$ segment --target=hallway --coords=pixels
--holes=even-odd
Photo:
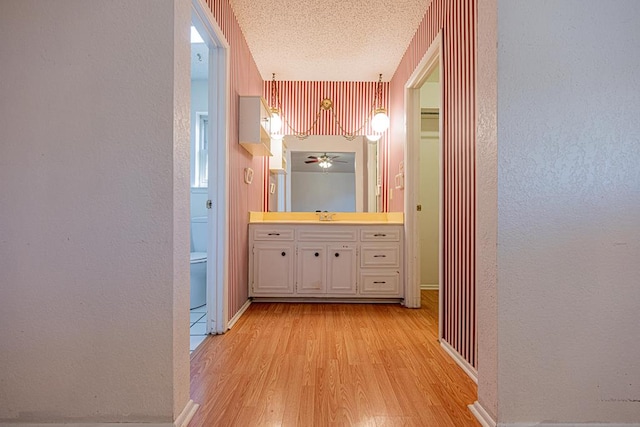
[[[253,303],[232,330],[223,335],[209,337],[191,356],[191,397],[200,406],[189,426],[317,426],[340,425],[387,426],[391,425],[426,426],[479,426],[467,406],[476,400],[476,386],[439,346],[437,339],[437,291],[422,291],[422,308],[414,310],[395,305],[353,304],[309,304]]]

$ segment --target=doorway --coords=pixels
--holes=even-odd
[[[211,12],[205,9],[199,0],[192,0],[192,28],[200,37],[198,49],[192,45],[192,129],[194,133],[192,152],[192,187],[200,190],[192,193],[192,214],[206,218],[206,311],[204,325],[205,334],[218,334],[226,331],[228,320],[226,314],[228,242],[228,205],[227,201],[228,163],[228,122],[227,118],[228,104],[228,80],[229,46],[221,30],[211,16]],[[196,80],[201,100],[193,96]],[[193,102],[200,102],[207,108],[197,107]]]
[[[404,161],[406,177],[405,190],[405,228],[407,260],[407,285],[405,303],[408,307],[420,307],[420,290],[425,289],[438,289],[439,312],[438,337],[442,338],[442,308],[443,248],[442,157],[441,116],[442,94],[440,78],[441,72],[441,53],[442,37],[439,33],[405,86],[406,132],[407,136]]]

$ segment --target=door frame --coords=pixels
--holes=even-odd
[[[208,223],[207,274],[207,332],[213,334],[224,333],[228,328],[227,302],[228,298],[228,231],[229,227],[228,196],[228,169],[229,147],[228,140],[229,119],[228,115],[229,105],[230,47],[222,31],[213,18],[209,9],[201,0],[192,0],[192,22],[209,48],[208,88],[209,132],[210,149],[208,154],[209,172],[208,198],[213,206],[207,210]]]
[[[419,203],[420,177],[420,148],[421,138],[420,89],[428,77],[437,67],[440,72],[442,89],[442,31],[440,31],[405,85],[405,105],[406,141],[404,157],[405,173],[404,209],[405,215],[406,255],[406,275],[407,291],[405,297],[405,306],[413,308],[419,308],[421,304],[420,299],[420,260],[419,227],[417,208]],[[441,89],[440,94],[439,135],[439,216],[438,269],[439,305],[438,338],[442,338],[443,300],[442,294],[443,276],[443,153],[442,110],[444,93]]]

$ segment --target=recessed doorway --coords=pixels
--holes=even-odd
[[[198,311],[205,314],[195,322],[204,324],[197,331],[206,334],[218,334],[226,331],[228,322],[225,308],[227,267],[228,227],[227,181],[228,145],[227,141],[228,81],[229,46],[221,30],[213,19],[209,10],[204,9],[200,1],[192,0],[192,33],[196,38],[192,39],[191,60],[191,124],[192,140],[191,163],[191,212],[192,228],[197,223],[206,222],[206,285],[205,310],[200,307]],[[200,315],[192,313],[192,320]]]

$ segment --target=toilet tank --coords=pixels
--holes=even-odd
[[[200,216],[198,217],[193,217],[191,220],[191,252],[207,252],[207,216]]]

